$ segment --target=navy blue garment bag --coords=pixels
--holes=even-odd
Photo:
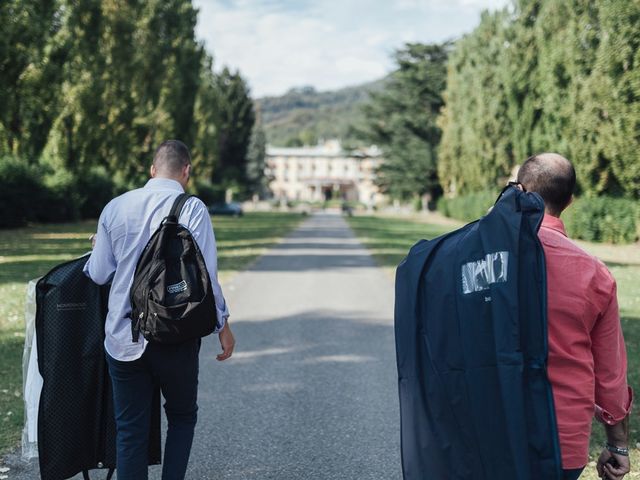
[[[546,275],[544,253],[537,235],[544,213],[544,204],[539,195],[510,187],[505,189],[493,208],[485,217],[458,230],[430,241],[423,240],[417,243],[398,267],[396,277],[395,328],[401,419],[401,438],[403,477],[407,480],[557,480],[561,478],[561,461],[551,386],[546,375],[547,350]]]

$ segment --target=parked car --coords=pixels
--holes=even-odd
[[[221,203],[212,205],[208,207],[208,210],[211,215],[228,215],[238,217],[243,215],[243,210],[241,204],[234,202],[229,203]]]

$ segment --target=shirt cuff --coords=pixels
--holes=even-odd
[[[628,386],[628,401],[623,414],[619,416],[615,416],[597,404],[595,404],[595,415],[598,420],[602,423],[609,425],[614,425],[622,421],[630,412],[632,408],[633,402],[633,390]]]
[[[213,333],[218,333],[223,329],[227,322],[227,320],[230,315],[225,303],[225,307],[224,310],[220,310],[216,305],[217,317],[217,322],[216,328]]]
[[[83,268],[83,272],[86,277],[91,278],[89,271],[89,267],[90,257],[89,257],[86,262]]]

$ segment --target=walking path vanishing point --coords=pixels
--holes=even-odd
[[[236,352],[230,361],[220,364],[214,358],[219,349],[217,339],[207,338],[203,343],[200,362],[199,419],[187,479],[320,479],[389,480],[401,478],[399,454],[399,419],[393,327],[393,285],[339,215],[318,214],[312,216],[278,245],[223,287],[232,315],[231,320],[237,343]],[[19,465],[13,465],[8,479],[38,478],[34,471],[21,473]],[[160,467],[152,467],[150,478],[160,478]],[[104,472],[95,471],[91,478],[104,478]]]

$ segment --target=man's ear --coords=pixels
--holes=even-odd
[[[150,176],[151,178],[155,178],[157,173],[157,169],[156,169],[155,165],[152,164],[150,168]]]

